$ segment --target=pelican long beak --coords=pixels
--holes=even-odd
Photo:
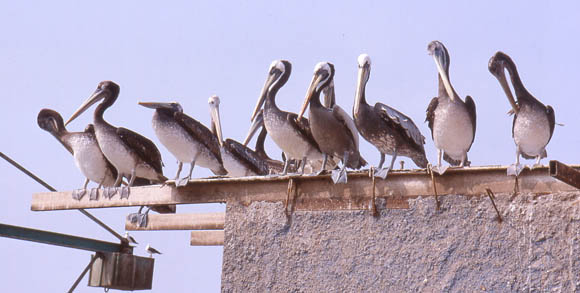
[[[260,127],[264,127],[263,115],[263,111],[260,110],[257,115],[256,115],[254,120],[243,143],[244,146],[246,146],[255,134],[260,128]]]
[[[366,85],[369,68],[365,66],[361,67],[359,67],[358,74],[357,82],[357,86],[355,95],[355,99],[353,111],[353,116],[357,116],[357,115],[359,111],[360,105],[365,88]]]
[[[252,123],[258,114],[258,112],[262,107],[267,97],[268,92],[271,85],[276,81],[277,77],[273,74],[269,74],[267,79],[266,80],[262,89],[258,100],[251,117],[251,119]]]
[[[223,140],[221,124],[219,110],[219,106],[214,105],[210,105],[211,116],[212,122],[215,127],[216,131],[216,135],[221,146],[223,147]]]
[[[72,115],[67,121],[65,124],[65,126],[67,125],[80,115],[85,111],[91,106],[102,99],[105,98],[105,91],[103,90],[99,87]]]
[[[508,84],[504,69],[502,66],[501,69],[496,76],[510,103],[514,112],[517,114],[519,111],[519,106],[516,102],[511,90]]]
[[[161,108],[172,109],[172,105],[171,103],[157,102],[139,102],[138,104],[145,107],[153,109],[159,109]]]
[[[448,77],[447,74],[443,68],[442,61],[442,57],[441,53],[436,53],[432,55],[436,64],[438,72],[444,84],[444,86],[448,94],[452,101],[456,100],[455,99],[455,94]]]
[[[317,87],[323,79],[322,75],[318,75],[316,73],[313,77],[309,87],[307,91],[306,96],[300,111],[298,115],[297,120],[303,119],[302,118],[304,113],[309,104],[313,94]]]

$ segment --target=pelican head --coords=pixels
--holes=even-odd
[[[508,84],[507,79],[505,73],[505,69],[508,63],[513,63],[510,57],[506,54],[500,51],[498,51],[491,57],[488,64],[488,68],[491,74],[495,76],[498,80],[508,99],[511,105],[514,112],[517,113],[519,112],[519,106],[516,101]]]
[[[178,112],[183,113],[183,109],[181,105],[177,102],[139,102],[138,104],[145,107],[153,109],[166,109],[172,112]]]
[[[433,57],[436,64],[439,75],[442,80],[447,93],[451,100],[455,100],[455,94],[453,89],[449,80],[449,70],[450,60],[448,52],[445,46],[441,42],[437,41],[433,41],[429,43],[428,48],[429,55]]]
[[[92,105],[101,100],[105,100],[103,102],[105,108],[111,106],[115,101],[120,91],[120,87],[115,83],[111,81],[101,81],[93,93],[75,112],[67,121],[65,124],[65,126],[71,122],[90,107]]]
[[[313,77],[308,89],[306,95],[305,99],[297,119],[300,120],[304,113],[315,92],[319,95],[322,90],[328,86],[329,86],[333,79],[335,72],[334,65],[329,62],[319,62],[315,67]]]
[[[220,99],[217,95],[213,95],[208,99],[208,103],[210,108],[210,112],[212,123],[215,128],[216,135],[220,144],[220,146],[223,146],[223,139],[220,118],[219,109]]]
[[[291,63],[286,60],[274,60],[270,65],[268,75],[264,85],[262,89],[258,100],[251,117],[251,121],[255,121],[254,120],[257,115],[257,112],[261,109],[270,91],[275,87],[272,86],[276,85],[276,88],[279,88],[285,84],[289,78],[291,71]]]
[[[63,119],[59,113],[53,110],[49,109],[42,109],[38,114],[37,118],[37,122],[40,128],[54,135],[60,133],[67,131],[64,125]]]
[[[364,53],[359,56],[357,60],[358,64],[358,72],[357,87],[355,95],[355,102],[353,111],[355,117],[359,110],[360,104],[364,97],[364,93],[366,84],[370,76],[370,72],[371,62],[370,56]]]

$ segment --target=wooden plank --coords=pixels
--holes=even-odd
[[[139,227],[135,224],[127,220],[125,224],[125,230],[133,231],[138,230],[224,230],[225,212],[218,212],[216,213],[184,214],[148,214],[147,227]]]
[[[236,178],[212,178],[191,180],[187,186],[177,188],[171,183],[163,187],[156,186],[132,187],[129,199],[119,199],[118,195],[111,199],[102,198],[92,202],[86,196],[79,201],[72,199],[71,192],[47,192],[33,194],[31,209],[35,211],[151,205],[239,202],[247,205],[255,201],[285,202],[288,197],[293,210],[336,210],[367,209],[372,193],[372,181],[367,172],[349,172],[347,184],[333,184],[329,175],[313,176],[250,177]],[[515,178],[506,175],[506,167],[492,166],[487,167],[449,168],[445,174],[435,176],[438,195],[455,194],[470,196],[478,196],[486,194],[486,188],[491,188],[496,194],[510,193],[514,190]],[[377,198],[385,198],[387,208],[405,208],[407,199],[422,196],[433,196],[431,176],[424,170],[396,170],[389,174],[387,180],[377,179],[375,189]],[[524,169],[519,178],[519,191],[544,194],[560,191],[573,191],[577,189],[549,176],[548,166],[532,169]],[[289,179],[294,180],[295,192],[288,195]]]
[[[190,246],[223,246],[224,242],[225,235],[224,230],[198,230],[196,231],[191,231],[191,235]]]

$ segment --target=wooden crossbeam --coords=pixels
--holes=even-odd
[[[237,178],[212,178],[191,180],[187,186],[176,188],[171,182],[164,187],[156,186],[132,187],[129,199],[120,199],[117,195],[111,199],[101,198],[92,202],[87,196],[79,201],[72,199],[71,192],[47,192],[34,194],[31,206],[32,211],[62,210],[66,209],[120,207],[149,205],[212,203],[222,203],[234,201],[247,205],[255,201],[288,202],[294,210],[339,210],[368,209],[372,193],[372,181],[367,171],[349,172],[347,184],[333,184],[329,175],[313,176],[249,177]],[[444,175],[435,175],[434,179],[438,195],[455,194],[470,196],[486,195],[486,189],[491,188],[495,194],[510,193],[514,190],[515,177],[506,176],[506,167],[493,166],[487,167],[450,168]],[[376,198],[385,198],[386,208],[406,208],[408,199],[420,196],[434,196],[432,178],[425,170],[396,170],[389,174],[387,180],[377,179],[375,188]],[[549,176],[548,167],[544,166],[532,170],[525,168],[519,176],[519,192],[542,193],[550,193],[560,191],[575,191],[575,188]],[[288,194],[288,185],[291,177],[294,185],[292,195]],[[571,166],[577,170],[579,166]]]
[[[182,214],[148,214],[147,227],[139,227],[135,224],[127,220],[125,224],[125,230],[133,231],[138,230],[224,230],[225,212],[219,212],[217,213]]]
[[[197,230],[191,232],[191,236],[190,245],[193,246],[223,246],[224,240],[225,235],[224,230]]]

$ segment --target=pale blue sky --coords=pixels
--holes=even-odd
[[[142,1],[40,1],[36,2],[11,1],[0,4],[0,150],[30,169],[58,189],[69,190],[80,187],[84,180],[67,151],[47,133],[38,128],[35,117],[41,108],[52,108],[67,117],[88,97],[102,80],[112,80],[121,85],[120,98],[104,117],[110,122],[139,132],[156,142],[164,158],[166,175],[172,177],[176,169],[175,159],[158,141],[151,128],[152,111],[137,105],[140,100],[180,101],[186,113],[205,123],[209,122],[208,97],[217,93],[221,98],[222,123],[226,137],[242,140],[246,133],[250,116],[272,60],[284,57],[293,63],[293,75],[277,96],[282,109],[298,112],[316,63],[322,60],[335,63],[337,103],[351,113],[355,89],[358,54],[367,52],[373,61],[367,96],[368,103],[383,102],[409,115],[427,138],[426,149],[428,158],[435,162],[435,151],[428,127],[423,122],[427,105],[436,92],[436,67],[426,50],[428,42],[438,39],[446,45],[451,55],[450,78],[460,96],[470,95],[475,99],[478,117],[476,139],[468,156],[474,165],[510,164],[514,159],[514,145],[511,135],[511,118],[506,115],[509,105],[497,81],[487,70],[488,59],[499,49],[514,58],[525,86],[541,101],[554,107],[557,121],[567,126],[557,128],[547,149],[549,158],[571,163],[579,163],[578,81],[580,62],[580,5],[576,2],[484,1],[444,1],[389,3],[385,1],[332,1],[275,3],[271,1],[218,1],[174,3]],[[3,290],[8,292],[59,292],[66,291],[89,260],[89,252],[0,238],[0,278]],[[188,231],[132,233],[143,245],[137,248],[139,255],[147,242],[164,253],[156,259],[153,292],[214,292],[220,289],[222,247],[190,247]],[[115,239],[76,211],[30,212],[31,193],[45,190],[7,164],[0,162],[1,181],[4,191],[0,199],[0,222],[114,241]],[[124,229],[124,217],[135,208],[93,210],[96,215],[119,231]],[[379,157],[375,148],[363,141],[360,149],[369,162],[376,166]],[[93,108],[70,125],[69,131],[82,130],[92,119]],[[221,211],[223,204],[191,207],[179,206],[178,211]],[[266,147],[272,156],[278,157],[280,152],[270,140]],[[88,288],[84,279],[78,292],[103,292],[98,288]],[[198,167],[194,176],[208,176],[209,172]]]

